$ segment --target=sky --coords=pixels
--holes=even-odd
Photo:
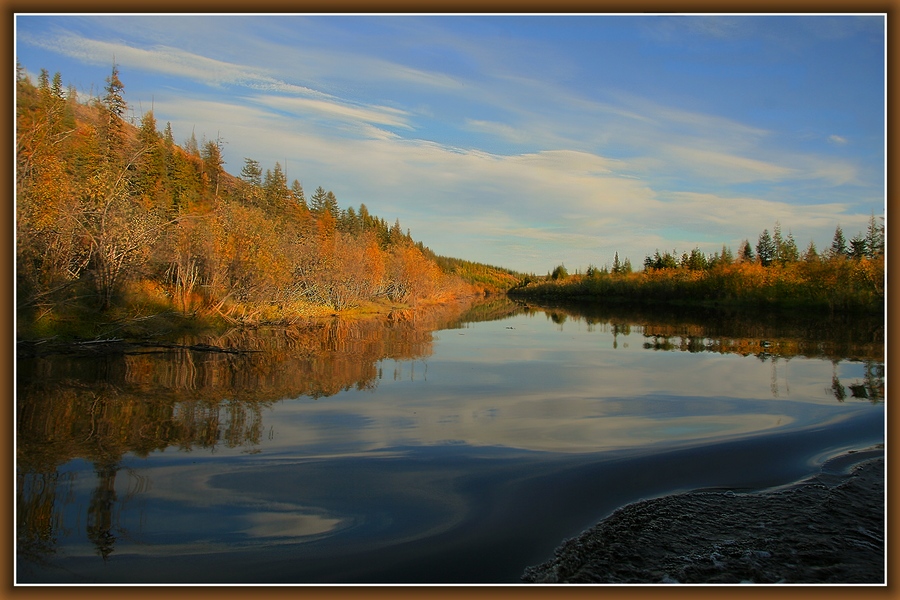
[[[42,68],[55,72],[84,99],[100,95],[115,63],[134,122],[151,109],[161,129],[170,122],[177,143],[220,139],[227,172],[239,175],[248,157],[270,170],[277,163],[310,194],[318,187],[333,191],[341,208],[365,204],[371,213],[401,226],[436,253],[540,275],[563,263],[570,272],[612,265],[616,253],[639,270],[645,257],[661,251],[712,253],[756,241],[764,229],[792,234],[802,252],[812,240],[821,253],[840,226],[848,240],[885,214],[885,15],[369,15],[221,14],[170,15],[18,14],[15,19],[16,60],[34,80]]]

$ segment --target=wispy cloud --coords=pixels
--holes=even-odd
[[[465,121],[466,127],[471,131],[488,134],[517,144],[522,144],[534,139],[531,135],[522,129],[498,122],[467,118]]]
[[[371,123],[409,129],[413,129],[408,120],[409,112],[382,106],[353,106],[340,101],[278,96],[256,96],[252,101],[266,106],[297,115],[316,114],[335,119],[354,122]]]
[[[723,181],[729,183],[742,183],[762,181],[778,181],[797,174],[794,169],[763,161],[730,154],[682,146],[675,146],[669,145],[664,147],[664,152],[671,163],[681,165],[707,178]]]
[[[160,46],[147,49],[134,47],[126,44],[96,40],[71,34],[66,34],[55,37],[34,37],[25,35],[23,41],[93,65],[110,65],[114,62],[128,67],[187,79],[213,86],[230,84],[269,90],[283,90],[286,84],[264,74],[259,68],[229,63],[167,47]],[[314,93],[311,89],[304,92]]]

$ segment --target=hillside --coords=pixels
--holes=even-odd
[[[123,328],[164,315],[183,322],[213,322],[246,325],[293,322],[313,316],[368,310],[374,305],[418,306],[476,294],[502,292],[518,283],[519,276],[509,270],[438,256],[395,223],[373,215],[365,205],[341,208],[334,194],[320,186],[308,197],[297,179],[289,184],[280,163],[268,168],[247,157],[238,177],[223,170],[222,141],[191,138],[179,146],[168,123],[160,131],[152,111],[142,114],[139,123],[129,123],[119,71],[114,67],[100,97],[81,101],[73,89],[63,90],[61,75],[42,71],[36,84],[20,71],[17,75],[16,199],[17,321],[19,336],[73,335],[88,338],[115,325]]]

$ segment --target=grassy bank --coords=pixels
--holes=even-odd
[[[446,306],[461,303],[483,302],[487,298],[505,298],[500,291],[490,295],[476,288],[461,288],[462,293],[400,302],[384,296],[360,301],[340,309],[328,305],[309,303],[263,303],[231,304],[227,315],[208,306],[201,306],[189,311],[178,310],[161,288],[145,282],[136,282],[127,286],[122,298],[105,311],[98,311],[92,297],[86,296],[48,307],[19,309],[16,316],[16,336],[18,341],[28,344],[52,342],[62,344],[91,340],[164,341],[186,336],[217,335],[233,329],[252,329],[262,327],[292,327],[308,325],[336,318],[346,321],[406,318],[415,313],[433,312]]]

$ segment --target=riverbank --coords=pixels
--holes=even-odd
[[[525,570],[522,581],[537,583],[616,584],[705,583],[715,584],[774,583],[885,584],[885,463],[882,448],[856,453],[846,454],[827,462],[820,473],[790,486],[749,493],[722,490],[685,493],[642,501],[623,507],[592,528],[558,547],[552,560]]]
[[[558,275],[540,279],[523,280],[522,284],[509,290],[509,296],[521,301],[541,303],[561,301],[635,305],[648,308],[673,307],[747,312],[776,310],[791,314],[814,313],[824,316],[837,315],[883,315],[885,303],[884,284],[884,257],[880,256],[873,259],[852,259],[837,257],[821,260],[799,261],[764,266],[757,262],[724,263],[704,269],[676,268],[646,268],[642,271],[613,273],[594,270],[588,274]]]
[[[213,314],[184,314],[168,309],[154,310],[150,308],[132,313],[124,309],[118,309],[102,315],[95,312],[73,310],[71,314],[50,319],[39,328],[21,323],[17,324],[17,351],[20,356],[51,354],[122,352],[138,347],[157,347],[182,346],[185,338],[202,340],[190,348],[197,350],[219,347],[214,340],[234,330],[258,330],[264,328],[309,328],[336,319],[348,321],[399,319],[418,310],[433,311],[446,307],[469,303],[481,296],[469,296],[419,303],[415,306],[383,299],[363,302],[356,306],[339,311],[325,306],[312,307],[289,318],[267,321],[232,322]]]

